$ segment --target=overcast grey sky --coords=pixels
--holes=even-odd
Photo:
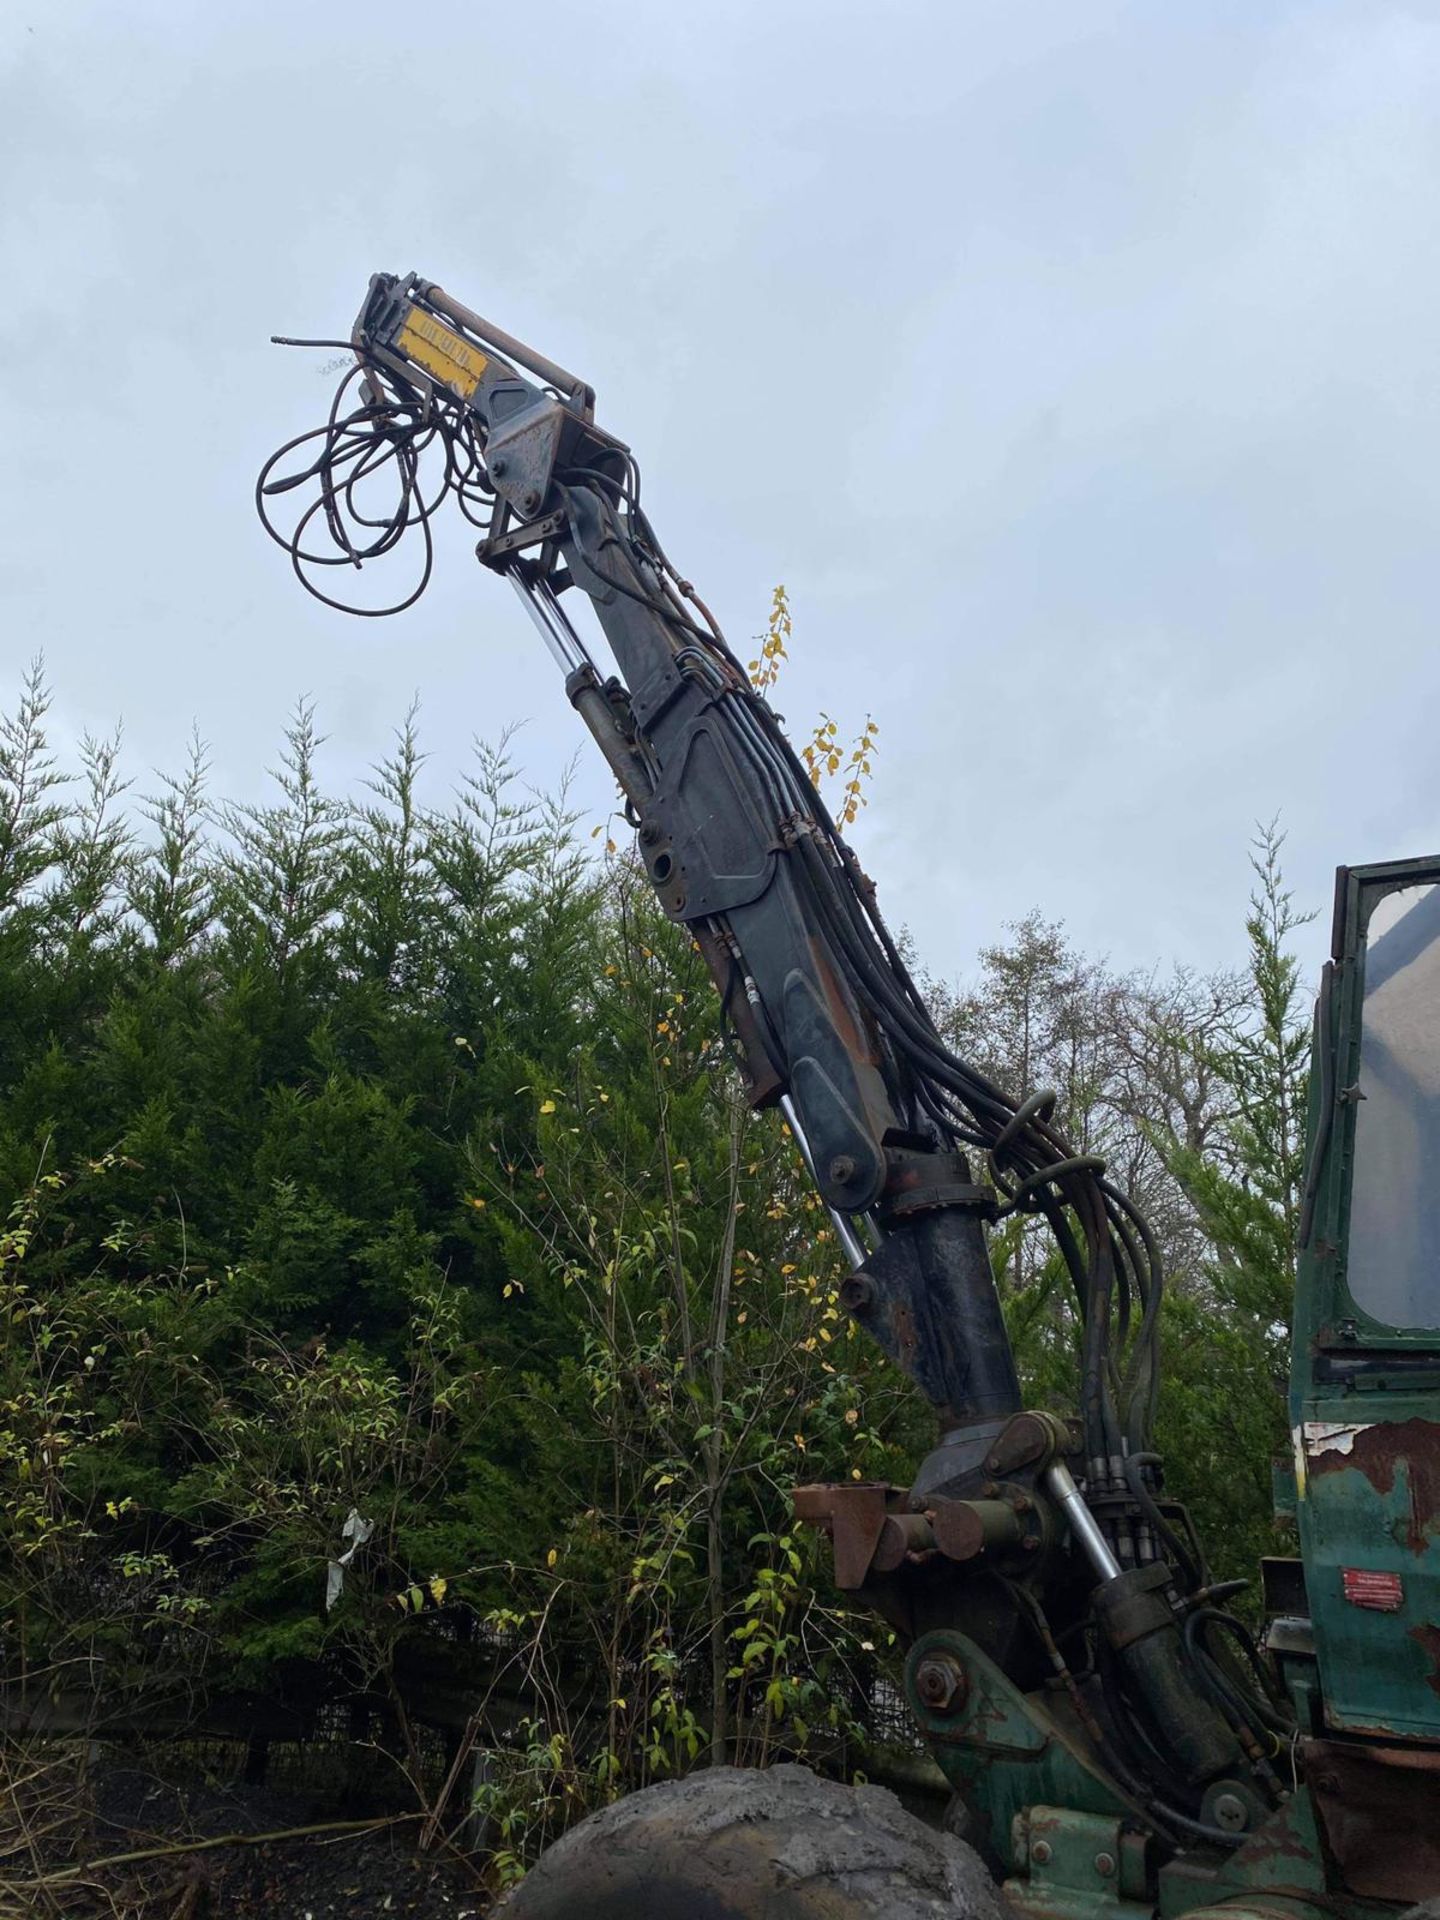
[[[270,332],[347,332],[371,271],[417,269],[595,383],[601,420],[635,446],[657,530],[740,644],[761,627],[772,582],[788,585],[797,631],[782,707],[882,725],[875,801],[856,837],[888,910],[946,975],[1034,903],[1118,964],[1238,958],[1251,824],[1283,808],[1296,892],[1323,907],[1336,863],[1440,848],[1436,776],[1437,162],[1440,158],[1440,5],[1318,0],[948,0],[643,0],[543,5],[8,0],[0,25],[0,225],[7,454],[0,477],[0,701],[11,702],[24,658],[44,644],[63,736],[124,719],[132,770],[177,765],[192,718],[211,745],[218,792],[255,795],[295,697],[316,697],[334,785],[354,786],[417,691],[436,793],[461,773],[469,738],[519,720],[527,776],[549,787],[584,741],[519,607],[454,538],[420,607],[393,622],[352,622],[305,599],[252,516],[254,470],[277,443],[324,416],[334,356],[271,348]],[[587,753],[576,792],[597,813],[607,787]]]

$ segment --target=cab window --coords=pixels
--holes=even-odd
[[[1389,891],[1374,901],[1366,931],[1361,1043],[1346,1280],[1356,1306],[1387,1329],[1434,1328],[1440,1324],[1440,884],[1420,884]]]

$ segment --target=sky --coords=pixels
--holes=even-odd
[[[1378,0],[882,0],[553,1],[529,11],[493,5],[11,0],[0,16],[0,324],[7,454],[0,466],[0,707],[12,708],[25,662],[43,649],[61,743],[122,723],[137,792],[180,763],[192,724],[208,744],[217,796],[259,798],[295,701],[315,700],[330,785],[355,790],[416,695],[434,799],[463,777],[472,741],[510,728],[526,780],[551,791],[574,762],[574,801],[597,822],[610,804],[605,776],[516,600],[476,565],[457,525],[421,604],[395,621],[351,621],[306,599],[253,515],[254,473],[277,444],[324,418],[337,356],[271,347],[271,333],[347,334],[372,271],[418,271],[595,385],[599,420],[636,449],[656,530],[744,652],[783,581],[796,627],[778,703],[800,732],[820,713],[881,727],[871,806],[853,835],[891,921],[908,927],[929,970],[953,979],[1033,906],[1116,967],[1220,966],[1242,958],[1249,837],[1278,812],[1296,904],[1322,910],[1304,957],[1317,960],[1335,864],[1440,851],[1434,736],[1440,665],[1433,633],[1439,492],[1440,4]]]

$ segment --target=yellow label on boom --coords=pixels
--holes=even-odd
[[[487,355],[420,308],[412,306],[396,337],[396,348],[467,402],[471,399],[488,364]]]

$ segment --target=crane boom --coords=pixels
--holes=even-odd
[[[1154,1236],[1096,1156],[1075,1151],[1054,1123],[1054,1094],[1013,1099],[945,1044],[882,916],[870,883],[770,708],[653,531],[631,449],[596,422],[592,388],[414,274],[374,276],[350,339],[356,358],[325,425],[281,448],[260,474],[256,502],[304,582],[333,606],[312,570],[374,561],[417,530],[429,570],[430,516],[447,493],[477,528],[480,562],[509,580],[564,675],[567,694],[616,777],[655,894],[706,957],[752,1104],[784,1111],[852,1266],[840,1300],[924,1393],[938,1415],[940,1438],[908,1489],[845,1485],[799,1489],[796,1509],[833,1535],[838,1583],[864,1595],[912,1642],[912,1697],[949,1773],[994,1805],[1066,1795],[1092,1818],[1138,1822],[1162,1846],[1230,1846],[1279,1802],[1282,1783],[1266,1755],[1279,1709],[1253,1698],[1254,1680],[1181,1626],[1212,1589],[1184,1511],[1165,1499],[1152,1437],[1162,1272]],[[1046,1219],[1074,1287],[1081,1392],[1074,1423],[1024,1408],[987,1245],[992,1223],[1023,1211]],[[1028,1732],[1006,1745],[949,1724],[977,1662]],[[315,496],[288,533],[273,522],[276,499],[302,486]],[[600,665],[569,607],[588,602],[610,658]],[[395,509],[377,518],[367,490],[387,471],[397,482]],[[1095,1654],[1078,1677],[1059,1648],[1078,1632]],[[443,454],[439,491],[423,490],[422,462]]]

